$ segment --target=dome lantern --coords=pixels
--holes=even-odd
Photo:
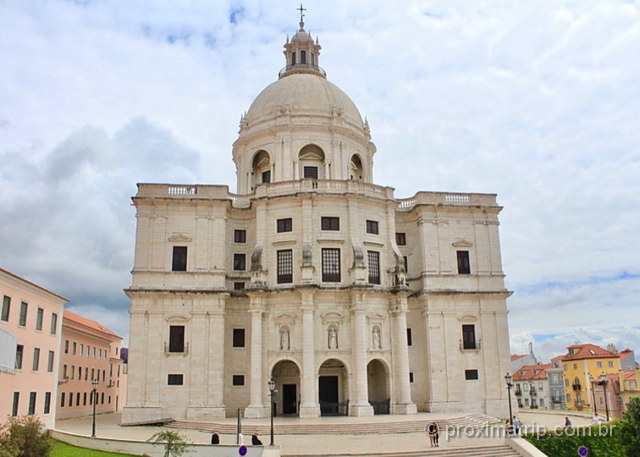
[[[301,73],[309,73],[321,76],[326,78],[326,73],[319,65],[319,56],[321,47],[317,38],[315,43],[310,33],[306,32],[304,28],[304,9],[301,4],[299,10],[301,14],[299,24],[300,28],[290,41],[288,37],[283,50],[286,61],[286,66],[279,72],[279,79],[292,74]]]

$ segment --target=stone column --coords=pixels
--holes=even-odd
[[[261,418],[266,417],[266,407],[263,403],[263,392],[265,381],[262,375],[262,333],[264,306],[264,298],[258,295],[250,294],[251,331],[250,362],[250,404],[245,410],[245,418]]]
[[[368,399],[367,368],[367,342],[366,319],[364,303],[365,294],[361,292],[355,292],[352,296],[352,325],[353,329],[352,350],[352,379],[354,387],[352,390],[354,397],[349,407],[349,413],[353,416],[373,416],[373,407],[369,404]]]
[[[315,361],[314,307],[313,294],[313,290],[302,290],[302,349],[303,353],[302,360],[301,397],[301,403],[299,411],[299,417],[305,418],[320,417],[320,411],[317,400],[316,389],[317,382],[316,378]]]
[[[395,381],[395,400],[392,405],[392,414],[415,414],[417,411],[416,405],[411,401],[411,394],[409,374],[410,370],[409,365],[409,357],[407,337],[407,326],[406,322],[407,304],[407,293],[399,293],[392,311],[394,315],[394,349],[393,347],[394,368],[396,372]]]

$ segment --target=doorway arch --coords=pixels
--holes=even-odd
[[[274,415],[283,416],[294,416],[298,415],[299,409],[300,387],[300,370],[297,364],[293,360],[286,359],[278,362],[274,365],[271,371],[271,377],[275,382],[275,388],[277,391],[274,396]]]
[[[320,366],[318,372],[318,402],[320,406],[321,416],[344,415],[348,415],[348,407],[349,403],[348,394],[349,390],[348,381],[348,374],[346,364],[342,361],[336,358],[332,358],[324,361]]]
[[[381,359],[373,359],[368,363],[367,368],[368,400],[373,408],[375,414],[390,414],[389,373],[386,365]]]

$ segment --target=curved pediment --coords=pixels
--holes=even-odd
[[[453,247],[460,247],[469,248],[473,246],[473,244],[472,242],[465,239],[456,239],[452,244]]]
[[[170,242],[191,242],[192,238],[185,234],[181,232],[174,232],[172,236],[168,238],[169,243]]]

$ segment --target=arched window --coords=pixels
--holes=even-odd
[[[271,166],[270,157],[268,153],[263,150],[259,150],[255,155],[252,164],[252,188],[258,184],[271,182]]]
[[[301,50],[301,64],[306,64],[306,52],[305,50]]]
[[[357,154],[354,154],[351,159],[349,167],[349,174],[351,180],[355,180],[362,181],[364,178],[363,164],[360,158]]]
[[[325,156],[323,150],[317,145],[310,144],[302,148],[299,153],[300,177],[308,179],[324,179],[324,168]]]
[[[291,58],[291,64],[292,66],[296,64],[296,55],[295,50],[293,53],[292,51]]]

